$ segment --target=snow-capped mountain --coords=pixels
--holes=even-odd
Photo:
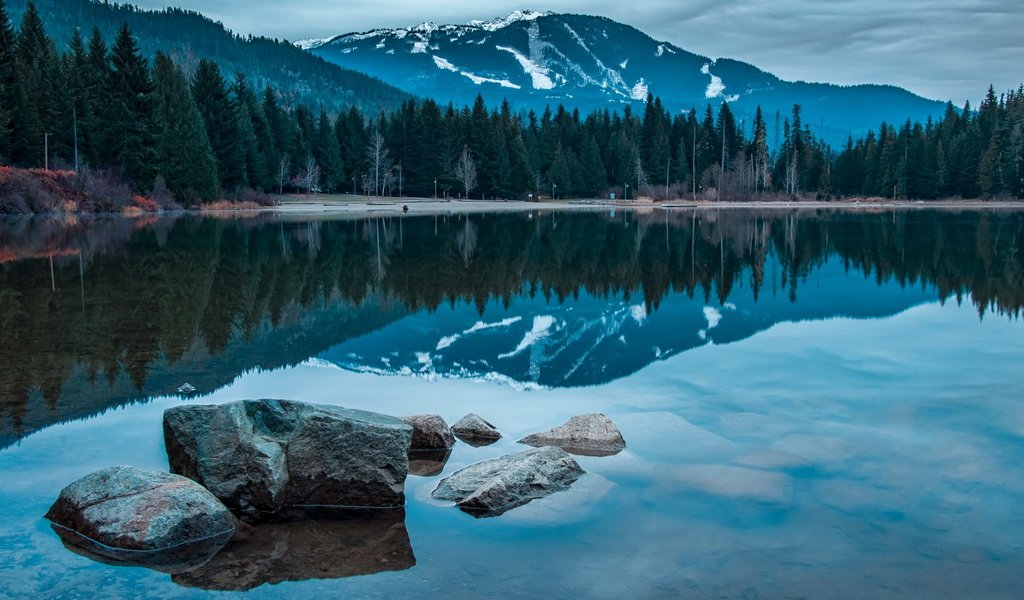
[[[659,96],[669,110],[678,111],[728,101],[749,127],[756,106],[761,105],[771,129],[777,110],[784,118],[797,102],[804,108],[804,122],[821,131],[835,144],[886,121],[897,122],[939,114],[944,105],[891,86],[869,85],[846,87],[823,84],[784,81],[751,65],[726,58],[716,59],[697,55],[667,42],[657,41],[633,27],[595,16],[516,11],[504,18],[458,25],[440,25],[430,22],[411,27],[345,34],[323,40],[305,40],[298,45],[332,62],[373,75],[414,94],[460,105],[470,104],[479,93],[493,106],[507,98],[518,109],[541,109],[561,103],[585,111],[603,108],[618,109],[644,101],[649,93]]]

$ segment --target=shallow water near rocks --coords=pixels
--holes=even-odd
[[[689,211],[551,213],[327,220],[300,217],[0,222],[0,597],[97,597],[193,598],[228,589],[252,598],[399,597],[626,598],[1015,598],[1024,584],[1024,377],[1024,324],[1024,212],[913,212],[888,213]],[[437,412],[451,424],[472,411],[495,425],[504,437],[490,446],[462,444],[406,481],[406,510],[357,521],[273,523],[248,547],[230,547],[200,570],[183,576],[97,563],[66,550],[42,516],[64,485],[94,470],[121,463],[166,470],[161,417],[165,409],[185,403],[218,403],[249,398],[285,398],[402,415]],[[429,496],[439,479],[470,463],[528,449],[514,441],[592,411],[607,414],[621,429],[627,449],[611,457],[575,457],[587,473],[571,488],[489,519],[477,519]],[[175,392],[186,381],[198,389],[188,397]]]

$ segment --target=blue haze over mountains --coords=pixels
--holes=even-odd
[[[707,103],[716,106],[726,99],[750,135],[755,107],[761,105],[771,138],[775,137],[775,114],[780,113],[779,128],[795,103],[803,106],[803,122],[834,146],[841,146],[851,134],[856,138],[884,121],[900,124],[909,119],[923,122],[942,113],[944,103],[920,97],[900,88],[880,85],[837,86],[828,84],[785,81],[750,64],[724,58],[715,60],[654,39],[632,27],[602,17],[517,11],[506,18],[460,25],[438,25],[428,22],[414,27],[345,34],[324,40],[307,40],[298,44],[330,62],[375,76],[410,93],[458,106],[472,104],[478,93],[494,108],[507,98],[516,110],[533,109],[539,114],[547,106],[562,104],[585,113],[598,109],[622,110],[629,105],[640,111],[648,93],[658,96],[673,115],[695,107],[701,114]]]

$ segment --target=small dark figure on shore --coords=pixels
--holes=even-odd
[[[408,205],[403,205],[403,213],[408,213],[409,209]]]

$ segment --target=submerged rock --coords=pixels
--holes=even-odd
[[[559,447],[541,447],[467,466],[441,481],[431,495],[437,499],[454,501],[460,508],[477,516],[496,516],[529,502],[569,488],[584,472],[571,456]]]
[[[409,452],[409,474],[424,477],[434,476],[440,474],[443,470],[452,453],[451,449],[442,449],[438,450],[414,450]]]
[[[348,511],[290,511],[279,516],[286,518],[255,524],[244,538],[234,540],[202,568],[173,576],[172,580],[179,585],[209,590],[230,591],[249,590],[265,584],[314,579],[332,579],[412,568],[416,562],[405,525],[405,510],[400,509]]]
[[[605,415],[598,413],[573,416],[569,421],[547,432],[533,434],[520,440],[519,443],[535,446],[557,446],[571,453],[590,456],[609,456],[621,452],[625,447],[625,442],[617,426]]]
[[[490,445],[502,437],[493,425],[477,415],[470,413],[462,418],[451,427],[451,432],[461,440],[475,447]]]
[[[443,450],[451,448],[455,443],[455,439],[448,425],[440,415],[427,414],[401,417],[401,420],[413,428],[410,451],[437,450]]]
[[[186,571],[204,564],[235,535],[237,522],[229,510],[208,491],[192,480],[176,475],[129,466],[120,466],[97,471],[74,482],[64,488],[45,516],[66,547],[75,552],[104,563],[138,565],[169,573]]]
[[[294,506],[398,507],[405,503],[404,484],[408,469],[408,452],[413,428],[396,418],[371,412],[282,400],[246,400],[221,405],[179,406],[165,411],[163,421],[166,446],[172,471],[190,478],[203,485],[228,506],[248,512],[276,512]]]

